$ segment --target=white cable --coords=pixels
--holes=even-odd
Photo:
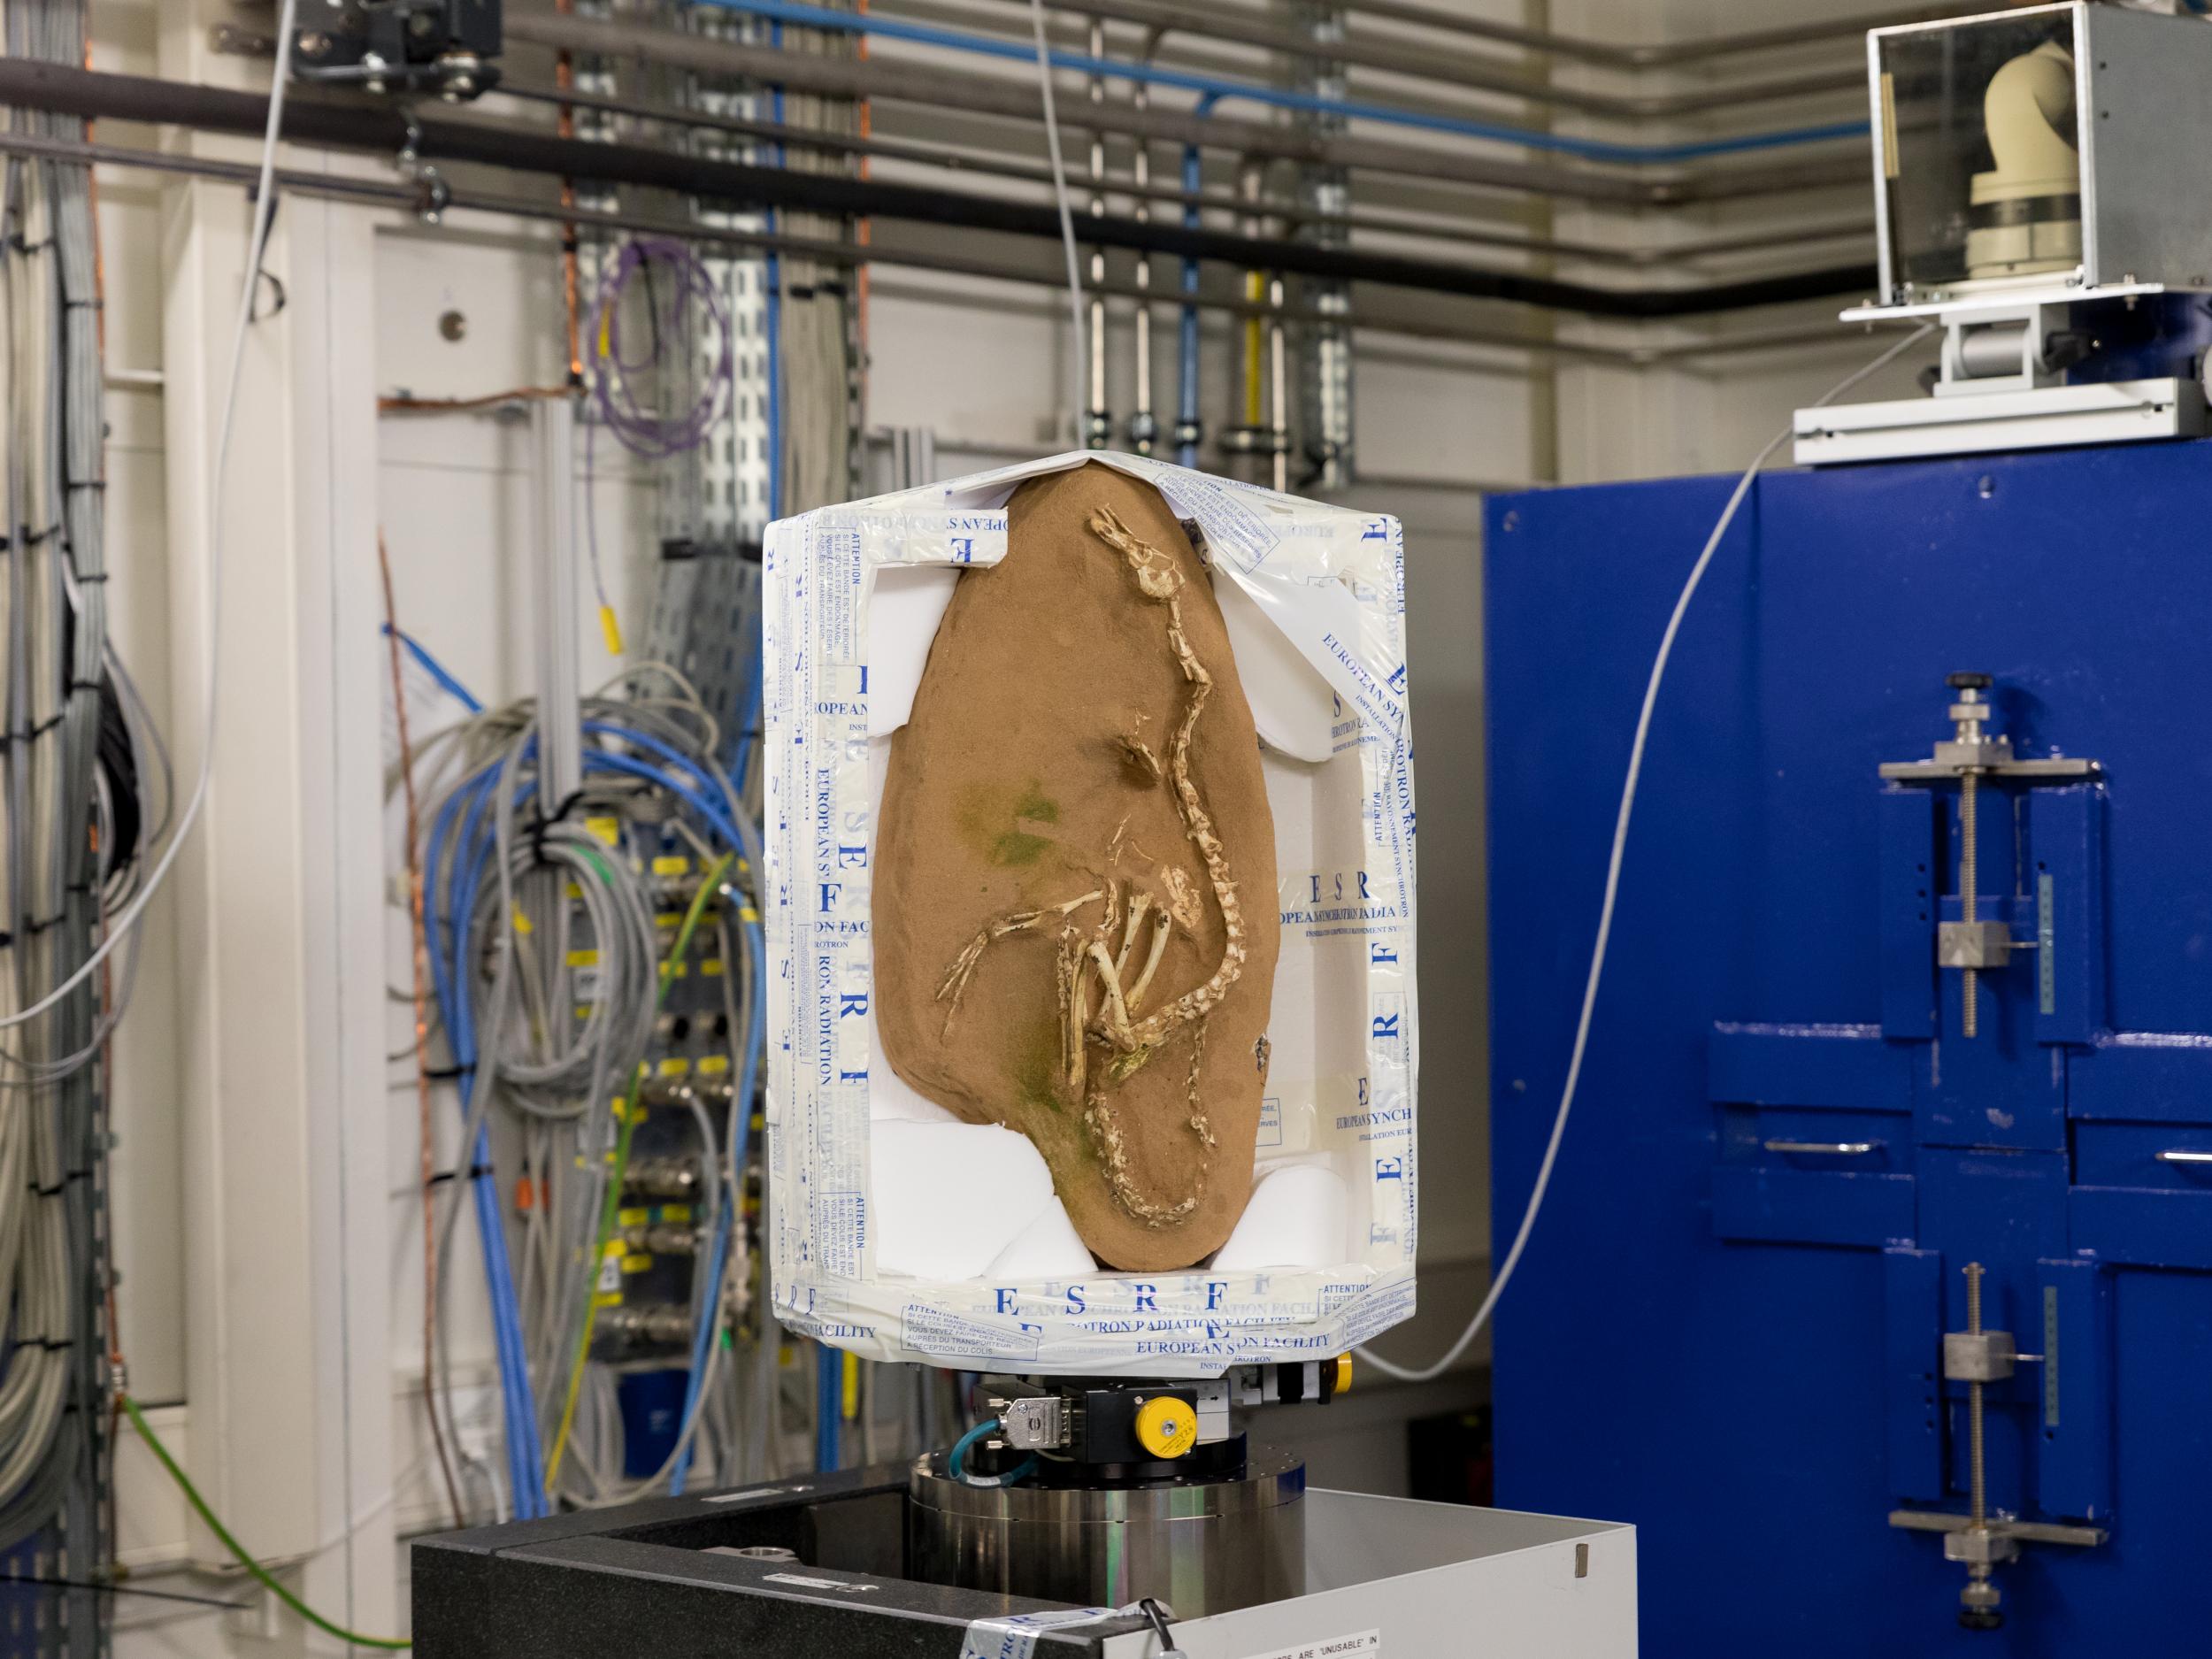
[[[1070,394],[1075,446],[1081,447],[1087,440],[1087,412],[1084,408],[1088,362],[1077,242],[1056,118],[1051,66],[1042,0],[1031,0],[1032,17],[1052,178],[1062,230],[1067,271],[1071,326],[1071,374]]]
[[[214,752],[219,677],[225,479],[248,337],[262,263],[274,215],[273,177],[290,62],[297,0],[284,0],[277,27],[277,53],[258,179],[254,226],[246,259],[211,488],[208,551],[210,588],[207,668],[203,710],[204,747],[193,791],[172,838],[135,896],[114,919],[100,946],[50,994],[23,1010],[0,1018],[0,1029],[19,1025],[52,1009],[90,976],[142,920],[195,826],[205,801]]]
[[[1459,1359],[1488,1321],[1520,1261],[1546,1194],[1577,1091],[1611,931],[1624,850],[1655,703],[1678,631],[1704,574],[1762,466],[1793,434],[1786,426],[1760,450],[1740,479],[1683,585],[1664,630],[1649,675],[1634,733],[1609,853],[1600,918],[1561,1101],[1524,1213],[1508,1252],[1474,1316],[1445,1355],[1432,1364],[1417,1369],[1400,1366],[1363,1347],[1356,1350],[1362,1361],[1387,1376],[1406,1382],[1425,1382],[1445,1374]],[[1881,369],[1933,330],[1932,323],[1922,326],[1816,399],[1811,407],[1824,406]]]

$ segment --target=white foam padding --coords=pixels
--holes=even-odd
[[[1335,1170],[1317,1164],[1302,1163],[1273,1169],[1262,1177],[1232,1235],[1213,1258],[1214,1271],[1288,1270],[1325,1268],[1346,1255],[1347,1194],[1344,1180]]]
[[[880,1176],[874,1184],[876,1267],[880,1273],[922,1279],[969,1279],[980,1275],[1049,1208],[1065,1223],[1045,1161],[1026,1137],[995,1126],[884,1119],[871,1126],[871,1157]]]
[[[961,576],[959,568],[936,565],[890,565],[875,571],[871,623],[871,694],[868,704],[868,733],[871,737],[886,737],[907,723],[933,642]]]
[[[995,1280],[1048,1279],[1087,1277],[1096,1269],[1096,1262],[1075,1230],[1056,1194],[1032,1225],[991,1263],[987,1276]]]

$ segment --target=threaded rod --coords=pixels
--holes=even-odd
[[[1978,920],[1978,775],[1969,771],[1961,779],[1960,820],[1961,839],[1960,864],[1961,920],[1970,926]],[[1978,1036],[1978,971],[1970,966],[1962,971],[1962,1035],[1968,1039]]]
[[[1984,1430],[1984,1385],[1978,1381],[1970,1384],[1969,1431],[1970,1518],[1973,1529],[1986,1529],[1986,1499]],[[1978,1335],[1983,1331],[1981,1284],[1984,1270],[1980,1263],[1969,1263],[1964,1269],[1967,1283],[1967,1318],[1969,1333]]]

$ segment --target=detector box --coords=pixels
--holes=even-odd
[[[1943,305],[1966,294],[2017,288],[2104,294],[2212,289],[2212,179],[2177,160],[2212,142],[2212,114],[2201,92],[2212,74],[2212,26],[2198,19],[2077,2],[1870,30],[1868,40],[1880,288],[1873,305],[1847,317]]]

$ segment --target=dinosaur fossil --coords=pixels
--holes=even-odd
[[[1079,1233],[1110,1264],[1147,1268],[1187,1265],[1220,1244],[1246,1198],[1267,1053],[1264,1033],[1278,941],[1271,908],[1248,918],[1239,882],[1273,897],[1274,851],[1256,738],[1209,580],[1155,491],[1095,465],[1041,480],[1017,498],[1010,554],[999,568],[965,574],[934,645],[910,723],[895,741],[883,809],[876,911],[878,1017],[887,1059],[920,1091],[972,1120],[1007,1123],[1039,1144]],[[944,903],[915,904],[916,892],[946,895]]]

